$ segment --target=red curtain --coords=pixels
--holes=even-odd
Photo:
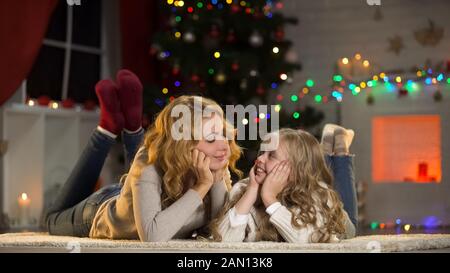
[[[158,14],[157,10],[158,1],[148,0],[121,0],[120,5],[120,21],[122,40],[122,66],[133,71],[145,83],[155,83],[157,73],[156,64],[150,58],[149,53],[152,35],[158,27]]]
[[[29,73],[42,45],[42,40],[46,32],[49,20],[57,2],[56,0],[15,0],[13,1],[6,1],[1,3],[0,14],[0,106],[11,97]]]

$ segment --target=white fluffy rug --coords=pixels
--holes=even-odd
[[[339,243],[327,244],[299,244],[266,242],[244,243],[222,243],[188,240],[175,240],[167,242],[143,243],[138,241],[118,240],[104,240],[72,237],[56,236],[50,236],[45,233],[10,233],[0,235],[0,252],[411,252],[438,249],[450,249],[450,234],[438,234],[384,235],[361,236],[348,240],[344,240]]]

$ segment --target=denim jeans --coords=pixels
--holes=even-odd
[[[358,212],[354,173],[354,166],[353,162],[354,156],[331,156],[327,155],[326,160],[331,169],[333,173],[334,179],[334,188],[339,195],[344,205],[344,209],[348,214],[350,219],[356,228],[358,223],[357,216]]]
[[[96,130],[95,130],[92,135],[83,151],[68,179],[60,191],[55,201],[45,214],[45,223],[50,234],[55,235],[61,235],[83,237],[89,236],[91,226],[96,213],[101,204],[110,198],[119,194],[121,189],[121,184],[117,183],[104,187],[93,193],[94,188],[96,184],[109,151],[116,140]],[[142,128],[139,132],[132,134],[123,133],[122,137],[127,165],[131,163],[142,141],[145,132]]]

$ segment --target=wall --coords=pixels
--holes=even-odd
[[[342,104],[332,103],[315,106],[325,112],[326,116],[325,122],[338,122],[340,118],[336,114],[336,107],[341,107],[342,125],[355,129],[356,135],[352,148],[356,155],[356,181],[368,183],[367,208],[367,220],[388,221],[402,216],[405,223],[421,223],[424,217],[433,215],[444,220],[445,224],[450,224],[450,175],[448,167],[450,162],[450,120],[449,85],[439,86],[445,95],[441,103],[434,102],[430,92],[434,92],[437,87],[430,87],[426,94],[420,97],[399,99],[396,94],[383,95],[377,96],[373,106],[367,105],[365,94],[357,97],[345,96]],[[286,27],[286,37],[294,43],[293,48],[303,66],[303,70],[293,75],[293,83],[285,85],[281,91],[286,99],[302,88],[306,79],[313,78],[317,85],[316,90],[329,90],[329,83],[334,71],[336,61],[344,57],[353,57],[355,53],[359,53],[377,67],[379,72],[397,69],[407,70],[414,66],[423,66],[428,59],[433,63],[450,60],[450,21],[447,14],[450,9],[450,1],[442,0],[429,1],[409,0],[382,0],[380,8],[382,19],[378,21],[373,20],[377,7],[367,5],[365,0],[325,0],[309,1],[285,0],[284,14],[299,18],[299,25]],[[442,144],[442,182],[438,184],[419,184],[397,183],[371,184],[371,117],[389,114],[441,114]],[[428,26],[428,19],[432,19],[438,26],[444,27],[444,37],[436,47],[423,47],[414,39],[414,31]],[[387,50],[389,46],[388,39],[398,35],[403,38],[404,49],[398,55]],[[282,101],[286,109],[294,109],[295,103]],[[296,103],[301,105],[312,103],[310,98],[305,98]]]

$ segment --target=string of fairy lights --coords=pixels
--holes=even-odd
[[[351,93],[354,97],[364,93],[365,90],[370,91],[369,88],[374,88],[382,84],[385,88],[386,92],[392,92],[396,90],[405,90],[409,92],[417,91],[420,83],[426,85],[450,84],[450,74],[446,71],[435,71],[431,68],[426,68],[424,69],[416,69],[414,77],[409,76],[409,77],[387,72],[382,72],[374,74],[366,79],[361,81],[354,81],[347,79],[341,74],[334,74],[331,80],[332,84],[329,92],[321,95],[318,90],[313,90],[313,87],[316,86],[316,82],[312,79],[307,79],[298,92],[290,95],[290,101],[296,102],[308,95],[314,96],[314,101],[319,104],[322,103],[326,103],[333,99],[338,102],[342,102],[343,98],[346,93]],[[338,61],[344,66],[349,64],[349,59],[345,57]],[[365,60],[363,61],[364,67],[369,67],[370,65],[369,61]],[[277,97],[277,101],[282,101],[284,98],[280,93]],[[355,59],[359,59],[361,55],[356,53]]]
[[[331,84],[318,84],[311,78],[307,79],[302,86],[295,91],[288,94],[289,101],[293,103],[297,103],[307,96],[313,96],[313,101],[317,104],[328,103],[333,101],[341,103],[346,95],[358,96],[362,94],[367,94],[367,104],[373,104],[373,98],[371,94],[373,89],[381,86],[385,93],[391,93],[397,91],[399,96],[406,96],[410,93],[419,91],[421,85],[430,86],[444,84],[450,85],[450,63],[447,63],[447,69],[434,70],[431,68],[415,68],[413,73],[406,74],[398,72],[383,72],[375,73],[363,80],[355,81],[345,77],[342,73],[335,73],[330,80]],[[371,65],[368,60],[363,60],[361,54],[357,53],[352,59],[361,62],[363,68],[369,69]],[[351,59],[345,57],[338,60],[338,66],[344,67],[351,65]],[[281,102],[285,101],[285,96],[278,94],[275,99],[279,102],[274,110],[279,111],[282,109]],[[443,99],[441,92],[438,88],[433,95],[436,101]],[[330,86],[328,91],[322,94],[315,86],[326,86]],[[300,119],[300,113],[296,111],[291,114],[294,119]],[[279,75],[283,80],[287,80],[286,75]],[[275,85],[272,89],[276,89]]]
[[[339,103],[343,101],[345,95],[358,96],[365,93],[368,95],[368,102],[370,105],[371,93],[372,89],[382,85],[386,93],[399,92],[399,96],[405,96],[409,93],[418,91],[420,84],[428,86],[443,84],[450,85],[450,74],[446,71],[437,71],[430,68],[416,69],[414,76],[405,76],[400,73],[380,72],[360,81],[353,81],[338,73],[334,74],[330,80],[332,83],[328,92],[322,93],[315,89],[318,84],[312,79],[307,79],[297,92],[291,92],[289,95],[289,101],[293,103],[297,103],[307,96],[312,96],[315,103],[320,104],[334,101]],[[275,107],[275,111],[279,112],[283,107],[281,103],[285,101],[285,96],[278,94],[275,99],[279,102]],[[357,53],[354,57],[355,60],[362,60],[362,66],[368,68],[371,66],[370,61],[361,59],[361,54]],[[344,57],[338,61],[342,66],[350,65],[350,58]],[[261,119],[270,118],[270,114],[266,113],[261,113],[255,120],[256,124]],[[288,74],[282,73],[279,78],[283,81],[289,80]],[[300,119],[300,113],[296,111],[291,114],[294,119]],[[279,84],[273,82],[271,86],[273,90],[278,89]],[[167,94],[169,89],[163,88],[161,93]],[[244,126],[250,121],[243,119]],[[219,58],[221,53],[216,52]],[[274,52],[279,50],[274,48]]]

